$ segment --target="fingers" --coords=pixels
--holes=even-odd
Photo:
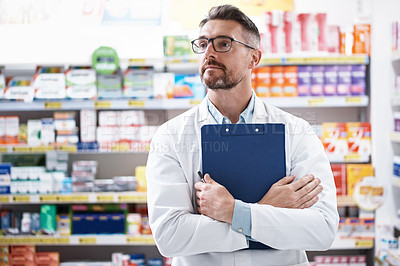
[[[302,193],[303,195],[299,200],[298,202],[299,208],[306,208],[310,207],[315,204],[318,200],[319,199],[318,195],[323,191],[323,187],[320,185],[320,181],[321,180],[317,179],[308,184],[303,188],[298,191],[297,193]]]
[[[309,175],[306,175],[293,182],[291,185],[294,190],[295,191],[296,191],[308,184],[310,182],[314,180],[316,178],[311,174],[307,174]]]
[[[291,175],[293,176],[286,176],[281,179],[274,184],[281,186],[291,183],[295,178],[295,175]]]
[[[206,183],[211,183],[215,182],[210,176],[209,174],[205,174],[204,179]]]

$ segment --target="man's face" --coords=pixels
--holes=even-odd
[[[228,90],[234,87],[244,80],[247,75],[250,79],[249,63],[251,59],[249,48],[243,45],[233,41],[232,46],[230,51],[225,53],[220,53],[215,51],[211,43],[209,44],[205,53],[199,55],[199,71],[202,82],[208,88],[213,90],[218,89]],[[245,43],[249,41],[244,39],[241,25],[235,21],[215,20],[211,20],[202,27],[200,31],[200,37],[209,38],[214,38],[220,36],[226,36]]]

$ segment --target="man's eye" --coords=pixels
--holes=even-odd
[[[199,42],[199,47],[203,48],[207,47],[207,42],[203,41],[204,42]]]

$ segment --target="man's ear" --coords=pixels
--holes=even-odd
[[[262,54],[260,50],[261,49],[255,49],[252,51],[251,60],[249,66],[250,69],[252,69],[256,67],[259,63],[261,60]]]

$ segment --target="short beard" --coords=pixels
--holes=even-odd
[[[217,65],[222,67],[223,75],[219,77],[210,77],[207,81],[203,78],[204,74],[202,71],[200,77],[203,84],[206,88],[213,90],[229,90],[235,87],[242,81],[244,77],[239,78],[241,79],[232,80],[228,80],[228,77],[225,66],[222,65],[213,60],[209,60],[209,64],[212,64]]]

